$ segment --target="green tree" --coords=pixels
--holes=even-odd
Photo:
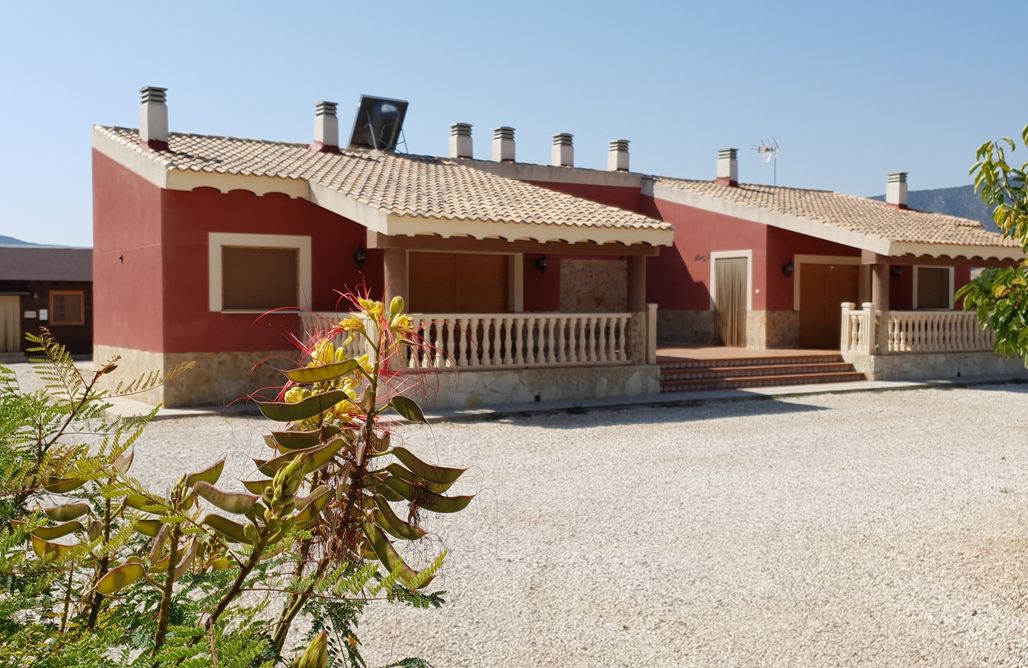
[[[985,327],[993,331],[996,336],[995,350],[1001,354],[1022,356],[1028,366],[1028,261],[1011,267],[986,271],[958,292],[957,297],[963,297],[965,309],[974,310]],[[970,170],[976,191],[984,202],[993,210],[993,218],[1004,236],[1018,240],[1028,254],[1028,186],[1026,182],[1027,162],[1017,166],[1007,159],[1017,149],[1018,143],[1008,136],[1000,140],[985,142],[977,151],[975,163]],[[1028,149],[1028,124],[1020,135],[1020,143]]]

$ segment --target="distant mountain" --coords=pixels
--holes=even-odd
[[[0,235],[0,245],[7,246],[30,246],[37,245],[30,242],[26,242],[16,238],[4,235]]]
[[[997,231],[997,227],[992,219],[990,210],[986,207],[975,193],[971,185],[938,189],[909,191],[909,206],[914,209],[947,214],[980,221],[988,230]],[[885,195],[871,197],[876,200],[884,201]]]

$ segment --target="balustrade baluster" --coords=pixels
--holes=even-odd
[[[534,365],[536,361],[535,346],[536,348],[536,339],[535,326],[537,318],[532,316],[525,319],[524,344],[524,364],[528,366]]]

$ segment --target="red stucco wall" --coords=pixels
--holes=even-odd
[[[297,330],[298,316],[213,313],[208,310],[208,232],[305,235],[312,238],[312,305],[314,310],[336,310],[337,290],[356,289],[365,283],[374,297],[382,297],[382,252],[369,249],[362,271],[353,262],[354,251],[365,243],[365,228],[310,203],[280,194],[256,195],[248,191],[221,192],[206,187],[191,191],[164,191],[94,151],[94,307],[96,343],[159,352],[214,352],[289,349],[288,334]]]
[[[278,314],[261,317],[251,314],[212,313],[208,309],[208,232],[311,236],[312,248],[312,310],[334,310],[338,296],[334,290],[356,289],[364,281],[372,290],[372,296],[381,297],[382,259],[380,251],[368,251],[363,271],[359,271],[352,258],[355,250],[365,243],[365,228],[309,202],[274,193],[260,196],[248,191],[219,192],[208,187],[190,191],[163,191],[164,229],[165,317],[170,326],[165,335],[165,350],[169,352],[205,352],[252,351],[289,348],[287,335],[297,328],[297,316]]]
[[[158,351],[163,350],[163,285],[161,243],[161,190],[98,152],[93,151],[93,234],[94,344]]]
[[[524,257],[523,276],[523,301],[524,311],[529,312],[558,311],[560,303],[560,256],[547,255],[547,270],[541,273],[535,264],[540,255],[526,253]]]
[[[659,199],[645,197],[642,211],[672,224],[675,228],[674,246],[661,248],[659,256],[649,258],[647,269],[647,301],[658,305],[659,309],[692,310],[706,310],[710,303],[710,253],[716,251],[751,250],[753,259],[753,287],[756,292],[751,299],[754,311],[766,309],[767,227],[728,216],[705,211]]]
[[[787,277],[782,271],[782,266],[793,260],[795,255],[814,255],[860,257],[860,251],[854,248],[777,228],[767,227],[767,274],[765,278],[766,300],[767,310],[792,310],[794,306],[795,275]]]

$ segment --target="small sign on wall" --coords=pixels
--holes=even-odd
[[[48,309],[39,309],[38,313],[39,317],[39,320],[43,321],[47,321],[48,319]]]
[[[37,312],[35,311],[24,311],[23,314],[23,318],[26,319],[36,319],[37,317]]]

